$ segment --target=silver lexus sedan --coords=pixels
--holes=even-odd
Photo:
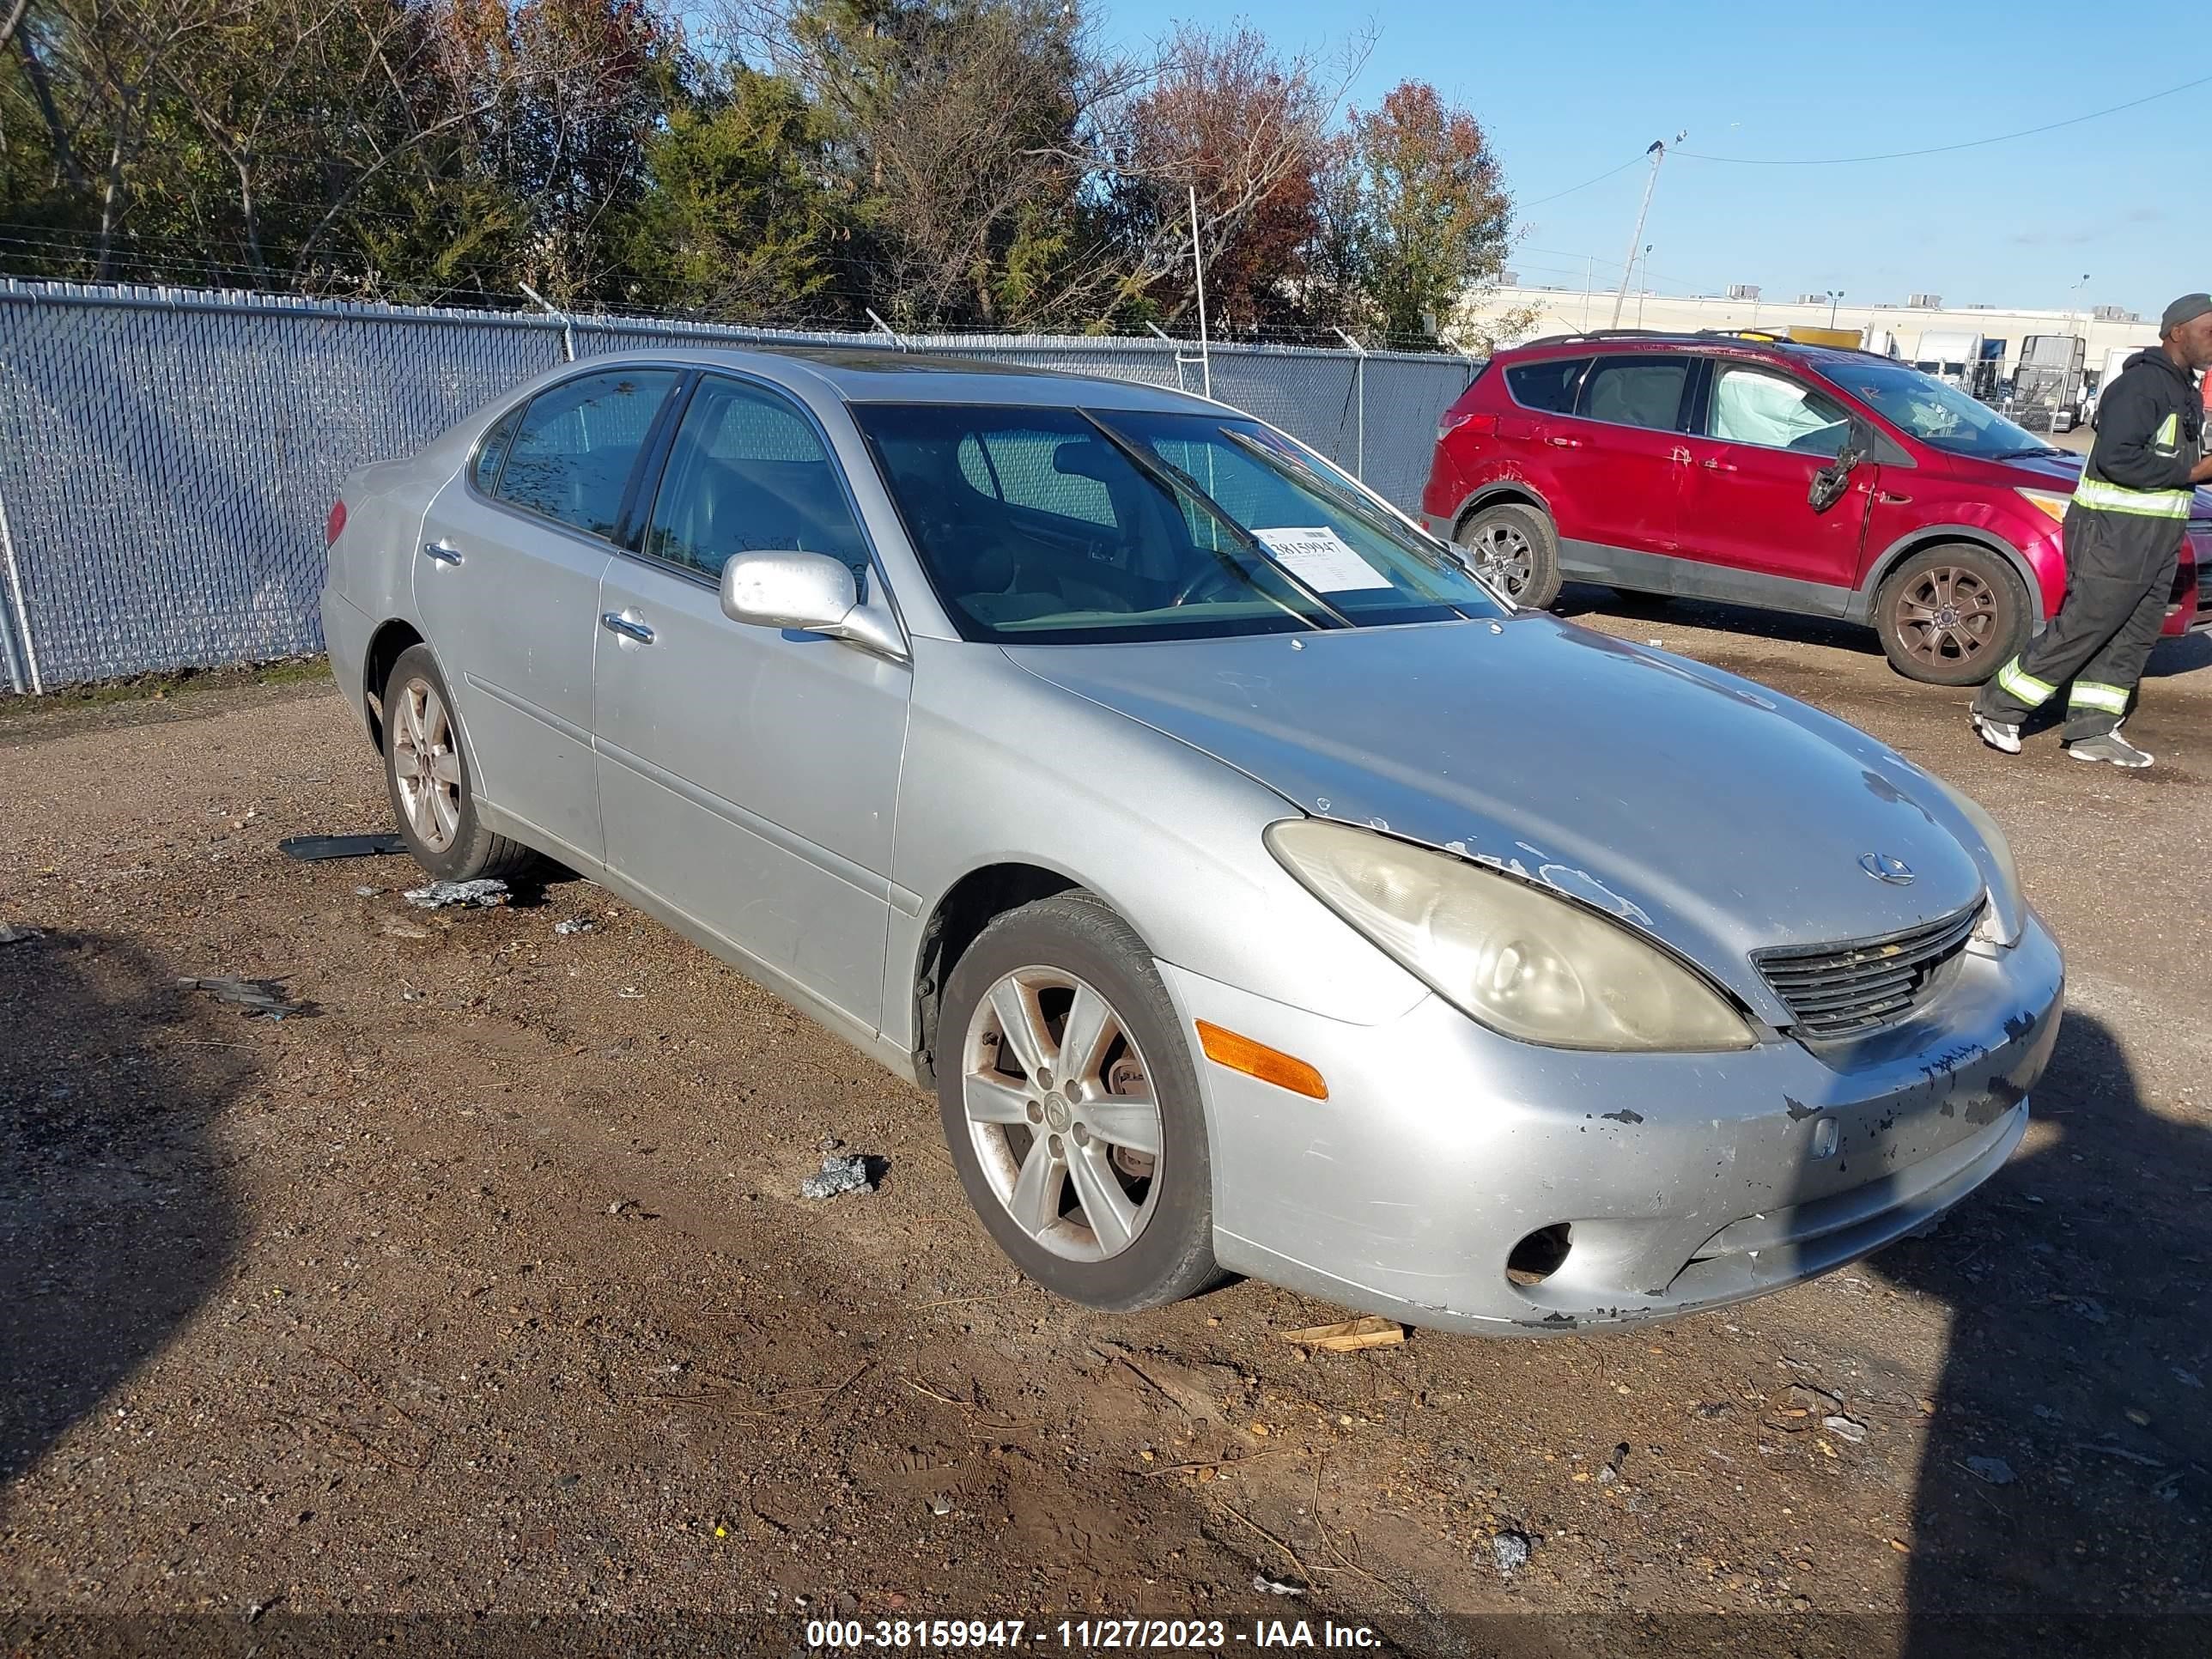
[[[628,897],[938,1098],[951,1152],[982,1224],[1024,1273],[1073,1299],[1124,1310],[1185,1297],[1231,1270],[1421,1325],[1482,1333],[1557,1333],[1681,1315],[1802,1281],[1920,1227],[1995,1171],[2018,1143],[2059,1022],[2063,965],[1985,813],[1855,728],[1728,674],[1511,607],[1401,514],[1270,426],[1213,402],[1127,384],[895,355],[711,350],[599,357],[549,373],[404,460],[357,472],[334,507],[324,618],[334,669],[381,753],[402,833],[434,876],[513,875],[544,856]]]

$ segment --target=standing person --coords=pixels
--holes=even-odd
[[[2173,301],[2161,318],[2160,344],[2132,357],[2100,395],[2095,443],[2063,524],[2068,588],[2051,624],[1982,688],[1972,706],[1972,724],[1984,743],[2008,755],[2021,752],[2021,720],[2071,681],[2063,740],[2070,757],[2133,769],[2152,765],[2153,756],[2127,742],[2118,729],[2163,620],[2195,484],[2212,481],[2212,460],[2203,454],[2204,410],[2193,376],[2212,364],[2212,296],[2200,292]]]

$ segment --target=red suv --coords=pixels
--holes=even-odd
[[[1455,540],[1520,604],[1547,606],[1564,580],[1592,580],[1630,591],[1711,599],[1871,624],[1897,669],[1915,679],[1955,686],[1988,679],[2057,608],[2066,586],[2060,525],[2082,465],[1959,390],[1887,357],[1752,334],[1661,335],[1625,331],[1552,337],[1497,353],[1442,419],[1423,510],[1431,529]],[[2212,627],[2212,491],[2200,489],[2181,549],[2165,633]]]

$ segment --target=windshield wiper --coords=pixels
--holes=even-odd
[[[1207,495],[1188,474],[1156,454],[1149,453],[1084,410],[1080,415],[1157,487],[1167,491],[1171,503],[1177,491],[1187,492],[1261,567],[1280,577],[1338,626],[1350,628],[1355,624],[1297,574],[1271,556],[1259,539]],[[1208,550],[1224,568],[1289,614],[1298,615],[1252,580],[1251,574],[1217,546]],[[1319,629],[1322,625],[1309,617],[1297,617]]]
[[[2047,445],[2038,446],[2001,452],[1992,459],[2019,459],[2049,455],[2062,455],[2072,453],[2057,447]]]

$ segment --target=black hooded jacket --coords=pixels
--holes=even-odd
[[[2099,398],[2096,435],[2086,476],[2135,491],[2164,491],[2190,489],[2190,475],[2203,453],[2204,408],[2191,374],[2173,362],[2162,348],[2151,348],[2132,357]]]

